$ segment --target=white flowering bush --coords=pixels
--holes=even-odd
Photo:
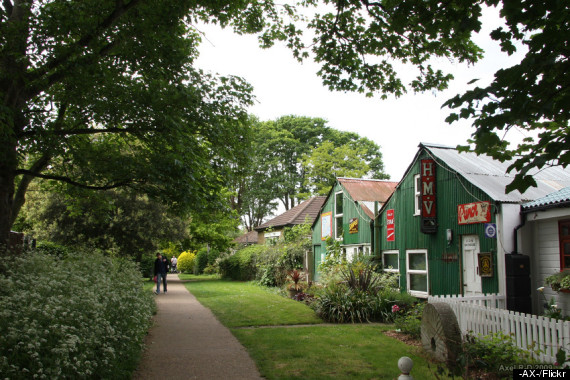
[[[143,346],[143,339],[150,325],[154,304],[151,292],[143,291],[140,273],[133,262],[111,259],[98,254],[69,255],[65,260],[39,253],[29,253],[0,263],[0,372],[2,378],[130,378],[138,362]]]

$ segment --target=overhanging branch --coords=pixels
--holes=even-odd
[[[153,128],[143,128],[145,129],[137,128],[85,128],[81,129],[63,130],[43,131],[40,132],[45,133],[55,136],[62,136],[85,135],[91,135],[103,133],[129,133],[150,132],[156,130]],[[40,133],[39,131],[26,131],[18,135],[21,137],[31,137],[35,136]]]
[[[126,186],[137,183],[141,183],[144,181],[129,180],[121,181],[104,185],[97,186],[93,185],[89,185],[77,182],[68,177],[38,173],[35,173],[30,170],[20,169],[16,171],[16,175],[32,176],[33,177],[45,179],[54,180],[62,182],[67,183],[80,188],[94,190],[108,190]]]

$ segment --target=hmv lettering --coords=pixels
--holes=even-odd
[[[434,160],[429,159],[425,159],[420,162],[421,198],[421,231],[424,233],[434,233],[437,231],[436,198],[436,165]]]

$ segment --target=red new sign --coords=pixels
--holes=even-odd
[[[488,223],[491,221],[490,205],[490,201],[482,201],[466,204],[458,205],[458,224],[462,225],[463,224]]]
[[[386,214],[387,222],[387,241],[395,241],[395,234],[394,213],[394,209],[389,209],[391,210],[387,210]]]

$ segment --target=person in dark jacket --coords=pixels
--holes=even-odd
[[[169,263],[167,258],[165,257],[167,256],[162,256],[162,259],[165,270],[164,276],[162,277],[163,281],[163,286],[164,292],[166,295],[167,291],[167,275],[169,268]]]
[[[164,277],[164,281],[166,285],[166,271],[167,269],[164,263],[163,262],[161,253],[157,253],[156,257],[157,257],[154,263],[154,276],[156,276],[157,280],[156,282],[157,286],[155,293],[155,294],[159,294],[160,292],[160,285]],[[165,294],[166,292],[166,286],[165,287]]]

